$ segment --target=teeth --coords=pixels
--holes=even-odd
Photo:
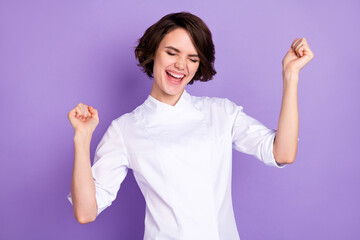
[[[180,79],[184,77],[184,75],[177,75],[167,71],[167,73],[168,73],[172,76],[176,78]]]

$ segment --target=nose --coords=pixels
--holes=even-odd
[[[183,70],[185,68],[186,62],[183,58],[179,57],[179,59],[178,57],[175,63],[175,67],[179,69],[179,70]]]

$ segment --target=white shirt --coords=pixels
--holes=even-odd
[[[179,100],[175,106],[169,105],[158,100],[149,95],[145,102],[130,113],[127,113],[112,121],[96,149],[92,171],[96,189],[96,199],[98,207],[98,215],[113,202],[130,167],[146,201],[145,229],[144,240],[197,240],[201,239],[212,240],[238,240],[239,238],[233,211],[231,192],[232,148],[244,153],[251,154],[266,164],[281,168],[285,166],[276,164],[273,154],[273,144],[276,130],[269,129],[261,123],[243,112],[243,107],[239,106],[225,98],[191,96],[185,89]],[[70,192],[67,199],[72,203]]]

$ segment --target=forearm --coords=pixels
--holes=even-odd
[[[283,72],[283,93],[281,109],[278,124],[277,132],[274,144],[274,157],[278,163],[292,163],[295,159],[297,151],[298,142],[299,124],[298,101],[298,96],[297,92],[299,75],[298,73]]]
[[[73,172],[71,186],[71,190],[72,200],[74,208],[74,215],[77,220],[81,223],[87,223],[95,220],[97,213],[96,195],[95,186],[93,179],[91,168],[90,155],[90,145],[92,134],[80,134],[76,133],[74,137],[74,145],[75,149],[74,162]]]

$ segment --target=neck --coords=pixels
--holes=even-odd
[[[150,95],[156,99],[162,102],[172,106],[175,106],[176,104],[179,100],[184,91],[184,89],[183,88],[182,92],[176,95],[172,95],[164,93],[160,94],[156,93],[156,91],[151,91]]]

